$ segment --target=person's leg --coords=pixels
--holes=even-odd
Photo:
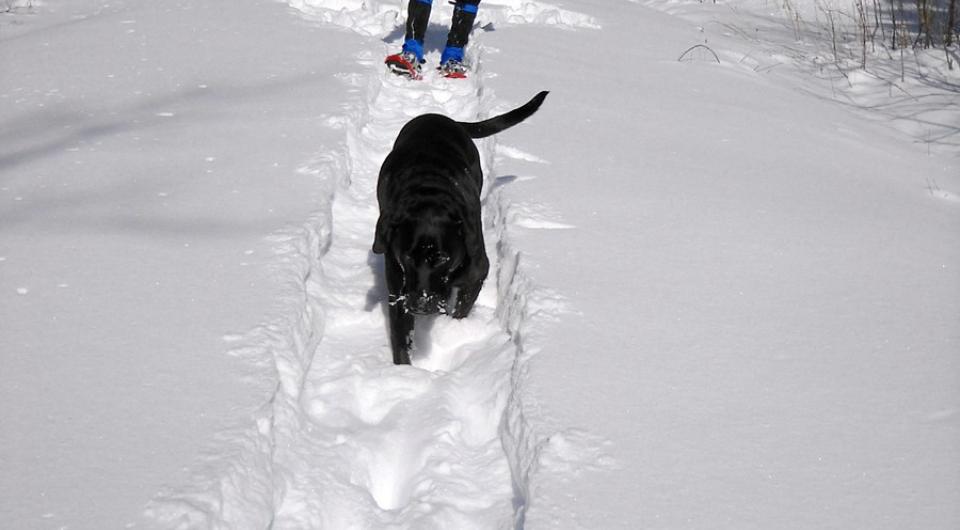
[[[415,54],[419,62],[423,62],[424,49],[423,48],[425,35],[428,25],[432,4],[432,0],[409,0],[408,7],[408,14],[405,29],[405,39],[403,47],[403,52],[409,52]]]
[[[480,0],[457,0],[454,7],[454,11],[451,26],[446,45],[441,57],[441,65],[453,60],[459,62],[463,62],[463,57],[464,49],[468,42],[477,14]]]

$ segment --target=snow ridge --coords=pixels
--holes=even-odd
[[[271,237],[277,256],[274,266],[274,275],[282,279],[285,286],[267,322],[240,337],[227,337],[235,346],[230,353],[248,363],[250,368],[249,380],[254,387],[261,386],[269,398],[253,415],[253,426],[241,425],[223,432],[207,451],[197,468],[188,489],[162,491],[147,507],[146,515],[169,528],[185,529],[192,528],[227,529],[266,528],[272,525],[276,495],[282,493],[282,471],[275,464],[278,437],[289,436],[289,431],[299,417],[298,400],[306,375],[323,334],[323,307],[317,295],[322,270],[321,261],[330,244],[330,210],[336,178],[343,170],[343,157],[327,156],[300,170],[318,175],[318,184],[328,190],[321,200],[320,210],[301,227],[287,229]]]
[[[509,225],[556,229],[567,226],[541,220],[531,205],[511,206],[496,183],[496,139],[478,141],[485,178],[483,203],[486,244],[492,268],[472,314],[467,319],[419,318],[415,340],[417,347],[412,367],[392,366],[387,338],[382,257],[371,253],[372,236],[378,213],[375,191],[379,167],[403,124],[417,115],[436,111],[462,121],[475,121],[504,110],[483,87],[481,38],[475,38],[466,53],[475,70],[468,80],[447,80],[428,70],[420,83],[387,74],[380,61],[389,51],[382,43],[357,57],[369,75],[341,74],[357,99],[345,117],[326,119],[327,125],[346,129],[343,152],[322,156],[302,169],[328,190],[326,204],[303,227],[275,237],[282,275],[290,286],[277,311],[279,317],[239,339],[235,352],[260,370],[275,373],[269,400],[256,415],[256,427],[227,432],[189,491],[166,492],[151,503],[147,514],[173,528],[523,528],[534,488],[532,480],[544,462],[552,463],[555,471],[569,474],[587,458],[597,462],[596,441],[575,431],[560,432],[536,416],[533,398],[524,389],[527,362],[536,351],[527,341],[545,320],[565,309],[560,295],[536,287],[522,272],[520,253],[509,240]],[[345,25],[362,33],[391,18],[377,4],[333,9],[329,2],[313,1],[306,7],[324,23]],[[581,20],[567,15],[548,16],[529,1],[522,8],[532,20]],[[290,3],[303,11],[302,1]]]

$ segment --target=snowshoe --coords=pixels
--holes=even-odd
[[[414,52],[402,52],[397,54],[391,55],[384,60],[387,67],[392,73],[415,80],[421,78],[421,63]]]
[[[443,77],[455,79],[463,79],[467,77],[468,66],[461,61],[454,59],[449,59],[439,66],[438,69]]]

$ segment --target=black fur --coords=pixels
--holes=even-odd
[[[414,118],[402,128],[392,150],[381,167],[377,190],[380,212],[374,239],[373,252],[384,255],[385,275],[388,291],[390,339],[395,364],[409,364],[415,314],[445,313],[459,319],[467,316],[472,308],[488,273],[489,265],[483,242],[480,197],[483,180],[478,151],[471,138],[486,138],[518,123],[535,113],[548,93],[541,92],[526,104],[503,115],[476,123],[462,123],[438,114],[427,114]]]

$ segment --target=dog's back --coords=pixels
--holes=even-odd
[[[478,189],[482,182],[478,151],[472,140],[486,137],[498,133],[523,121],[537,111],[547,96],[548,91],[542,91],[525,104],[504,114],[479,122],[459,122],[439,114],[427,114],[412,118],[401,130],[390,153],[381,168],[381,186],[385,177],[391,180],[407,180],[397,168],[418,167],[422,172],[413,181],[421,180],[424,168],[431,172],[467,177]]]

